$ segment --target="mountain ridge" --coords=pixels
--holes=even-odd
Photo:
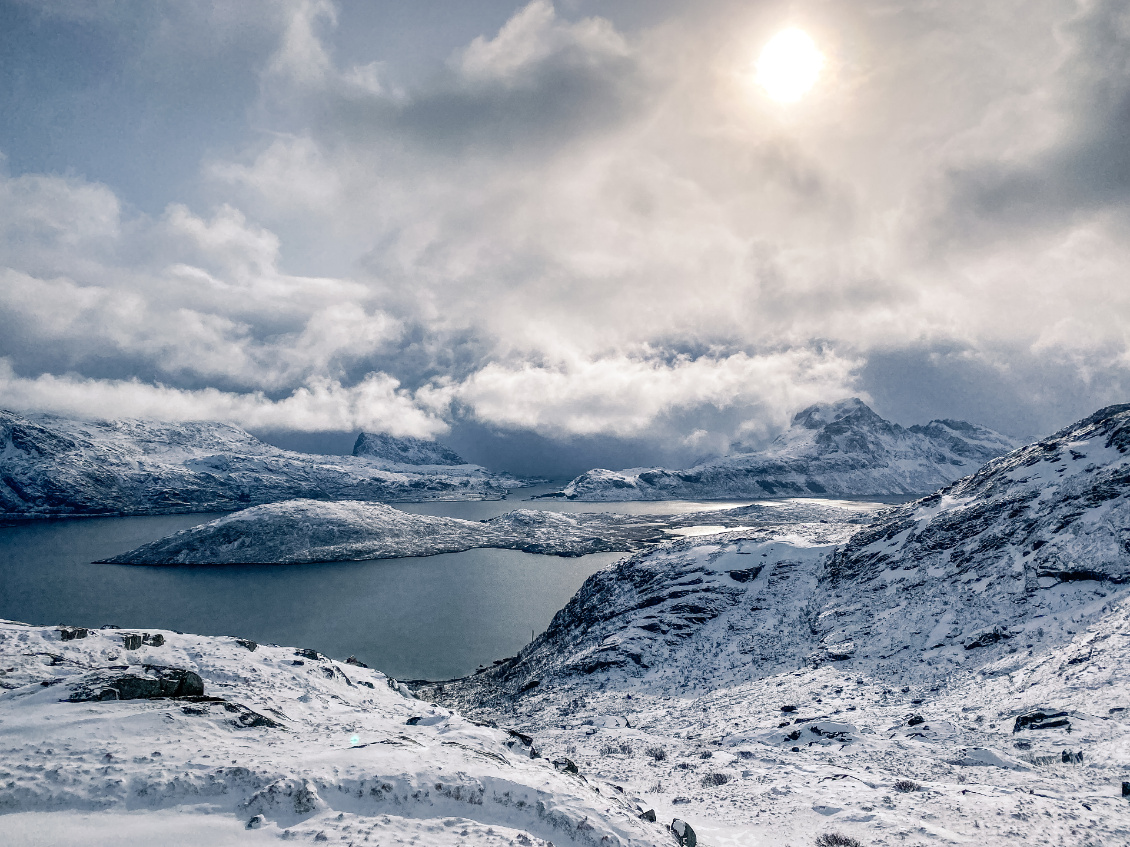
[[[938,420],[906,428],[883,419],[857,397],[830,403],[815,404],[795,414],[790,427],[761,451],[731,454],[681,471],[662,468],[635,468],[618,471],[596,468],[579,475],[554,496],[583,501],[685,499],[719,499],[814,496],[847,497],[922,495],[947,484],[1017,446],[1013,440],[984,427],[962,421]]]
[[[501,497],[523,483],[507,474],[494,474],[479,466],[411,467],[374,458],[305,454],[274,447],[232,425],[215,422],[171,423],[133,419],[110,421],[87,420],[48,414],[18,414],[0,409],[0,519],[82,516],[163,514],[234,510],[257,504],[304,497],[323,500],[364,499],[400,502],[433,499],[476,499]]]

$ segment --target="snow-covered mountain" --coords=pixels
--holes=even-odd
[[[992,430],[962,421],[938,420],[906,428],[882,419],[858,398],[813,406],[796,414],[789,429],[776,438],[765,451],[733,454],[682,470],[639,468],[620,471],[593,469],[573,479],[558,496],[574,500],[597,501],[819,496],[894,496],[926,494],[977,469],[990,459],[1003,454],[1017,446],[1014,441]]]
[[[257,439],[238,427],[212,422],[166,423],[140,420],[88,421],[49,415],[20,415],[0,410],[0,518],[226,511],[254,504],[302,497],[327,500],[364,499],[391,501],[497,498],[523,483],[509,476],[493,474],[476,465],[409,467],[377,458],[311,455],[279,449]]]
[[[382,504],[369,502],[296,500],[252,507],[179,532],[106,560],[115,564],[157,564],[299,563],[361,560],[434,555],[477,548],[503,548],[543,554],[578,556],[597,552],[634,551],[669,539],[682,528],[710,529],[777,524],[784,520],[864,521],[872,507],[858,505],[848,508],[832,504],[790,503],[770,507],[758,505],[734,509],[663,516],[602,513],[566,514],[541,510],[520,509],[483,521],[412,514]]]
[[[523,734],[470,721],[449,710],[416,700],[405,685],[356,663],[334,661],[311,650],[259,645],[246,640],[156,632],[37,627],[0,621],[0,841],[7,845],[255,845],[296,839],[304,843],[458,845],[654,847],[671,843],[662,826],[639,818],[644,810],[610,787],[555,768]]]
[[[1130,632],[1130,410],[1130,405],[1109,407],[1043,441],[1014,451],[932,496],[881,513],[864,529],[833,523],[786,524],[676,542],[628,559],[592,576],[542,635],[515,657],[464,680],[423,686],[418,693],[482,717],[499,715],[533,733],[550,753],[566,753],[580,766],[648,795],[661,815],[678,814],[714,840],[784,843],[824,830],[869,843],[893,843],[890,836],[916,831],[925,843],[1122,843],[1130,836],[1130,814],[1121,795],[1128,768]]]
[[[457,466],[469,464],[453,451],[438,442],[409,437],[395,437],[388,434],[361,432],[355,444],[351,455],[387,462],[396,465],[421,466]]]

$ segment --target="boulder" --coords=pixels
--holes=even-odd
[[[68,641],[87,637],[89,631],[85,628],[78,627],[60,626],[59,630],[61,641]]]
[[[1014,723],[1013,732],[1030,729],[1047,729],[1065,727],[1070,731],[1069,713],[1064,711],[1047,711],[1037,710],[1023,715],[1017,716]]]
[[[144,665],[142,674],[134,673],[114,674],[96,672],[83,678],[68,699],[72,702],[82,702],[96,700],[124,700],[203,696],[204,689],[201,677],[193,671],[160,666]]]
[[[670,827],[681,847],[696,847],[697,843],[697,837],[692,827],[682,819],[674,818]]]
[[[123,634],[123,645],[126,650],[135,650],[141,648],[143,641],[142,636],[137,634]]]

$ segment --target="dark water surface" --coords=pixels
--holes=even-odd
[[[341,660],[351,655],[398,678],[448,678],[472,672],[477,666],[515,653],[545,626],[590,575],[625,555],[611,552],[576,558],[534,555],[510,550],[480,549],[431,557],[299,565],[135,566],[92,563],[219,516],[215,514],[43,521],[0,529],[0,617],[36,624],[66,624],[93,627],[109,624],[130,628],[159,628],[214,635],[234,635],[262,642],[313,648]],[[673,514],[743,505],[751,501],[586,503],[526,498],[557,489],[559,484],[519,490],[505,501],[393,504],[413,513],[482,520],[519,508],[574,512],[612,511],[633,514]]]
[[[94,627],[109,623],[132,628],[159,628],[214,635],[235,635],[263,642],[314,648],[338,659],[351,655],[398,678],[447,678],[472,672],[478,664],[515,654],[531,637],[531,630],[541,632],[587,577],[624,554],[596,554],[579,558],[542,556],[507,550],[477,550],[420,558],[297,565],[244,565],[145,567],[91,563],[217,516],[189,515],[49,521],[0,529],[0,617],[36,624],[67,624]]]

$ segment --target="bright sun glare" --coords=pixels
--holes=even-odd
[[[825,58],[808,35],[800,29],[788,28],[775,35],[764,47],[756,64],[756,80],[773,99],[783,102],[796,102],[814,85],[825,62]]]

